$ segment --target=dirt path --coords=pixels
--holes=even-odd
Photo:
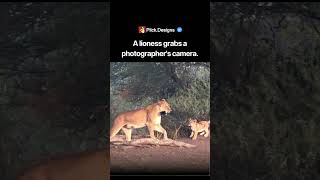
[[[194,141],[188,138],[176,139],[179,141],[195,145],[197,146],[193,148],[163,146],[140,147],[117,145],[111,145],[111,150],[110,154],[111,160],[111,170],[112,174],[183,174],[209,174],[210,160],[210,138],[205,138],[201,136],[198,136],[198,139]]]

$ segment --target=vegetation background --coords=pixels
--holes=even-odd
[[[103,137],[106,133],[106,117],[105,113],[107,74],[107,57],[109,57],[109,3],[104,2],[98,3],[76,3],[70,2],[54,3],[44,2],[34,3],[30,2],[8,3],[2,2],[0,6],[0,117],[0,176],[2,180],[11,179],[25,169],[49,157],[79,152],[106,146]]]
[[[232,179],[261,180],[290,180],[294,179],[309,180],[320,179],[320,84],[320,2],[298,2],[294,3],[278,2],[233,2],[229,3],[217,2],[211,2],[210,7],[211,58],[214,63],[214,115],[216,121],[212,121],[215,135],[213,139],[214,147],[212,148],[213,160],[213,179],[228,180]]]
[[[191,117],[207,120],[210,118],[210,63],[202,62],[111,62],[110,91],[110,126],[112,126],[114,119],[119,113],[144,107],[158,101],[163,98],[167,100],[173,111],[162,118],[162,126],[167,130],[169,138],[187,137],[191,133],[186,124],[187,119]],[[147,128],[143,128],[134,130],[142,134],[149,135]]]

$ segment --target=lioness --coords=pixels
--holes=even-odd
[[[126,136],[126,141],[131,141],[131,137],[132,129],[135,128],[141,128],[147,126],[151,138],[155,139],[154,131],[157,131],[164,134],[164,139],[167,139],[167,133],[165,129],[161,126],[161,117],[160,112],[170,113],[172,110],[170,106],[166,100],[162,99],[156,103],[150,105],[144,108],[139,109],[122,113],[117,116],[110,131],[110,139],[116,135],[120,130],[121,129],[123,130]]]
[[[209,135],[209,133],[210,121],[197,121],[199,120],[189,118],[189,121],[188,126],[191,127],[192,132],[191,133],[190,138],[192,138],[192,140],[196,140],[197,138],[198,133],[200,133],[200,135],[204,135],[204,137],[208,137]]]
[[[96,150],[98,151],[82,153],[57,159],[52,159],[38,165],[28,170],[21,176],[16,179],[19,180],[109,180],[110,169],[109,162],[109,155],[108,150]]]

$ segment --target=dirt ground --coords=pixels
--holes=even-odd
[[[185,138],[177,139],[175,140],[195,145],[197,146],[193,148],[162,146],[139,147],[133,146],[117,145],[111,144],[111,150],[110,154],[111,162],[111,173],[114,174],[177,174],[181,175],[192,174],[200,174],[207,175],[209,174],[210,160],[210,137],[206,138],[202,136],[198,136],[197,140],[192,140],[189,138]],[[138,137],[132,138],[134,139]]]

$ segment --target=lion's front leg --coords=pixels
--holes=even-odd
[[[154,130],[155,130],[153,126],[151,125],[147,125],[147,127],[149,131],[150,136],[152,139],[156,139],[154,134]]]
[[[205,134],[204,137],[208,137],[210,133],[210,131],[209,130],[205,130]]]
[[[190,136],[188,137],[192,138],[194,134],[194,131],[192,131]]]
[[[205,135],[206,131],[203,131],[199,134],[201,135]]]
[[[161,133],[163,133],[164,137],[164,140],[167,140],[168,139],[166,130],[159,124],[160,125],[156,125],[155,130]]]
[[[195,130],[193,138],[192,139],[192,140],[196,140],[197,138],[198,132],[196,131]]]

